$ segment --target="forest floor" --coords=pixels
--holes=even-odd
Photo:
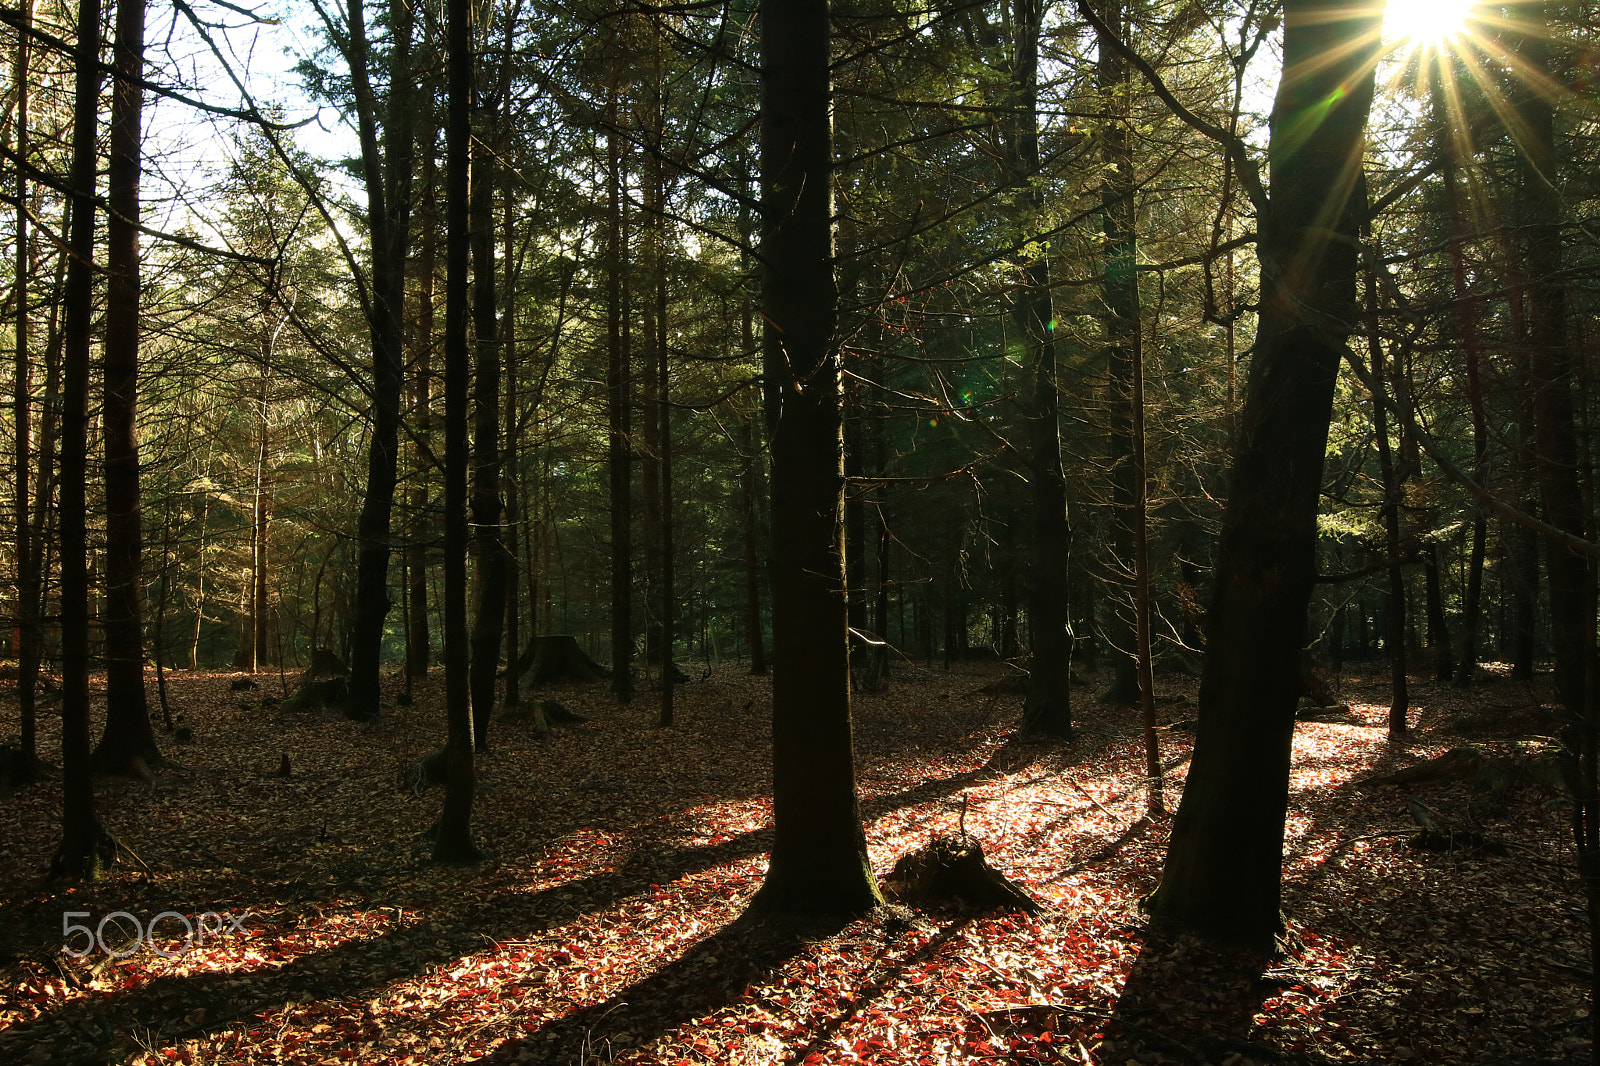
[[[1415,788],[1356,786],[1361,777],[1415,764],[1468,741],[1530,768],[1556,728],[1545,710],[1549,682],[1511,683],[1496,666],[1468,693],[1413,678],[1414,733],[1402,744],[1386,740],[1387,685],[1376,663],[1334,680],[1350,711],[1297,726],[1286,854],[1285,953],[1270,961],[1216,952],[1193,940],[1148,934],[1137,904],[1157,883],[1170,820],[1148,819],[1136,712],[1094,705],[1090,685],[1073,691],[1080,738],[1066,745],[1014,741],[1020,701],[999,666],[901,667],[882,692],[855,698],[859,778],[871,857],[881,878],[903,853],[964,823],[992,863],[1045,904],[1039,916],[900,906],[840,927],[776,929],[740,916],[762,877],[769,845],[770,684],[730,664],[678,689],[677,726],[655,729],[653,693],[619,708],[598,685],[544,691],[591,721],[538,738],[526,726],[497,721],[482,759],[473,821],[487,861],[463,868],[433,866],[423,833],[439,812],[441,792],[402,790],[401,772],[443,738],[442,684],[434,678],[371,724],[278,709],[279,677],[239,694],[226,674],[171,675],[170,700],[194,734],[185,746],[162,734],[173,767],[149,783],[107,778],[96,785],[102,820],[137,856],[92,885],[51,884],[42,876],[60,834],[56,775],[0,801],[0,1063],[359,1063],[740,1064],[1040,1062],[1095,1063],[1535,1063],[1589,1061],[1587,937],[1565,805],[1534,773],[1500,773],[1490,789],[1459,781]],[[1159,677],[1166,802],[1176,805],[1192,744],[1193,680]],[[1488,845],[1417,850],[1408,794],[1453,826],[1481,831]],[[0,736],[15,731],[15,701],[0,692]],[[54,757],[59,718],[46,718],[40,750]],[[197,915],[206,935],[183,938]]]

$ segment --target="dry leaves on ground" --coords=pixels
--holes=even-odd
[[[107,826],[138,856],[95,885],[49,885],[39,875],[56,843],[59,790],[53,780],[26,788],[0,806],[0,1061],[158,1063],[702,1063],[1215,1062],[1566,1062],[1589,1056],[1586,931],[1561,799],[1531,778],[1480,791],[1467,781],[1429,787],[1427,805],[1503,844],[1504,850],[1417,851],[1402,789],[1356,787],[1362,776],[1427,759],[1469,738],[1515,760],[1517,739],[1549,729],[1534,691],[1495,675],[1467,694],[1416,682],[1420,727],[1404,745],[1385,739],[1386,694],[1377,679],[1342,678],[1350,714],[1298,726],[1286,854],[1287,953],[1265,965],[1184,940],[1148,936],[1137,903],[1157,881],[1169,822],[1144,818],[1143,758],[1133,712],[1096,707],[1086,689],[1074,693],[1081,737],[1066,746],[1015,742],[1019,700],[991,667],[902,668],[884,693],[856,698],[860,787],[871,855],[879,875],[931,835],[964,829],[982,840],[989,861],[1048,905],[1039,917],[898,908],[834,928],[774,928],[741,916],[762,875],[769,838],[769,684],[727,665],[680,689],[675,728],[654,729],[651,696],[618,708],[597,685],[549,692],[590,721],[539,739],[517,725],[497,724],[480,767],[474,822],[488,861],[466,869],[432,866],[423,837],[441,797],[400,790],[401,770],[443,738],[440,682],[370,724],[278,709],[256,692],[231,692],[232,675],[172,676],[172,700],[195,733],[153,785],[103,780],[97,798]],[[1181,792],[1194,709],[1183,679],[1162,679],[1167,803]],[[121,956],[69,953],[86,934],[61,935],[69,911]],[[183,942],[184,921],[210,913],[205,937]]]

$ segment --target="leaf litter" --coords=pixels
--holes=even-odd
[[[1549,693],[1486,670],[1486,681],[1466,693],[1414,679],[1416,729],[1399,744],[1386,739],[1387,692],[1378,676],[1342,678],[1350,713],[1297,726],[1285,855],[1285,938],[1278,958],[1257,960],[1148,930],[1138,904],[1157,884],[1170,821],[1148,818],[1137,714],[1074,692],[1079,738],[1068,745],[1017,742],[1018,701],[986,666],[901,670],[884,693],[855,696],[858,777],[872,865],[883,878],[901,855],[939,834],[972,833],[993,865],[1047,906],[1039,916],[897,906],[844,925],[781,928],[743,916],[770,849],[770,684],[729,665],[679,690],[677,727],[657,730],[649,695],[620,708],[597,685],[547,691],[590,721],[543,738],[498,720],[479,764],[473,827],[488,860],[470,868],[431,865],[425,837],[441,795],[401,790],[402,771],[443,739],[441,680],[418,683],[415,701],[367,723],[281,709],[230,688],[237,674],[170,675],[172,699],[195,733],[153,785],[117,778],[96,782],[102,820],[137,856],[92,885],[50,884],[41,877],[58,837],[59,784],[52,776],[0,804],[0,1061],[26,1063],[368,1063],[734,1064],[1044,1062],[1092,1063],[1563,1062],[1589,1059],[1587,938],[1565,804],[1533,776],[1419,788],[1427,806],[1504,844],[1504,849],[1415,850],[1405,788],[1361,787],[1363,778],[1430,759],[1469,739],[1513,764],[1550,743]],[[1161,678],[1166,801],[1176,805],[1192,742],[1193,682]],[[64,950],[64,913],[100,928],[112,955]],[[169,915],[142,941],[132,934],[163,911],[210,923],[205,941],[182,941],[183,920]],[[52,752],[58,720],[45,718],[40,750]]]

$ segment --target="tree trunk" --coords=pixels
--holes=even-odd
[[[446,315],[444,345],[445,440],[444,479],[444,650],[446,685],[447,742],[444,753],[446,794],[440,817],[434,828],[433,860],[443,862],[473,862],[482,857],[472,839],[471,814],[475,785],[473,722],[469,676],[469,645],[466,559],[470,542],[467,516],[470,350],[468,332],[469,321],[471,112],[473,101],[472,8],[468,0],[447,0],[447,70],[448,74],[446,229]]]
[[[643,576],[642,584],[645,674],[661,663],[661,622],[658,615],[661,557],[660,423],[659,376],[655,371],[661,330],[652,282],[638,300],[640,315],[640,354],[639,381],[641,410],[640,499]],[[641,191],[645,202],[637,231],[640,247],[634,251],[647,277],[653,280],[661,247],[658,230],[662,220],[654,195],[655,183],[646,178]]]
[[[18,783],[34,780],[38,772],[36,687],[42,641],[38,620],[39,587],[36,554],[42,554],[34,539],[30,516],[30,500],[32,404],[32,371],[30,359],[30,276],[33,265],[28,210],[29,184],[23,167],[16,168],[14,309],[15,350],[13,388],[15,554],[16,582],[16,647],[18,659],[17,694],[21,734],[15,777]],[[19,39],[13,67],[16,102],[14,133],[16,158],[29,158],[30,55],[33,0],[22,0],[19,9]]]
[[[1391,701],[1388,720],[1388,733],[1392,739],[1406,734],[1409,701],[1405,640],[1406,593],[1403,569],[1400,561],[1401,531],[1399,517],[1403,488],[1394,462],[1389,436],[1385,389],[1387,360],[1382,345],[1378,319],[1379,295],[1375,268],[1369,268],[1366,279],[1368,341],[1372,383],[1373,421],[1384,493],[1382,513],[1386,535],[1385,550],[1388,557],[1385,642],[1391,671]]]
[[[431,638],[428,611],[429,599],[427,557],[427,543],[433,532],[428,514],[430,453],[429,448],[433,433],[432,396],[432,360],[435,324],[435,277],[437,266],[437,185],[436,148],[431,127],[422,157],[422,191],[419,228],[421,245],[417,270],[418,298],[412,345],[414,366],[413,405],[414,432],[417,439],[412,483],[409,490],[410,542],[407,551],[409,622],[407,637],[407,675],[414,680],[427,677],[431,655]],[[431,107],[426,121],[432,126]]]
[[[1449,681],[1453,675],[1454,654],[1447,620],[1444,612],[1438,544],[1430,541],[1424,549],[1424,566],[1428,645],[1434,656],[1436,679],[1442,681]]]
[[[1510,603],[1508,609],[1511,651],[1512,680],[1531,681],[1534,675],[1538,564],[1538,534],[1532,529],[1518,526],[1503,533],[1508,540],[1507,553],[1508,578]],[[1524,503],[1526,513],[1537,513],[1535,500]]]
[[[504,648],[507,667],[503,702],[509,707],[520,703],[518,657],[520,649],[521,631],[517,574],[519,563],[518,526],[521,514],[518,471],[518,454],[520,433],[515,310],[520,261],[514,253],[516,202],[512,175],[504,175],[504,253],[506,260],[506,276],[501,333],[506,382],[503,420],[505,441],[503,478],[505,498],[504,547],[505,584]],[[507,129],[512,102],[508,93],[505,101]],[[512,20],[508,20],[506,32],[510,34]]]
[[[1270,952],[1280,925],[1281,870],[1291,751],[1308,606],[1315,574],[1316,523],[1324,455],[1338,370],[1356,312],[1357,237],[1366,202],[1361,167],[1382,8],[1370,5],[1352,9],[1329,0],[1288,0],[1284,10],[1283,77],[1273,106],[1269,151],[1273,190],[1260,232],[1263,291],[1257,337],[1220,541],[1202,677],[1194,758],[1173,830],[1161,884],[1151,901],[1155,914],[1196,932]]]
[[[192,673],[198,669],[198,653],[201,640],[206,598],[205,589],[206,566],[205,561],[205,551],[208,529],[210,500],[208,496],[203,503],[196,557],[196,584],[193,628],[189,645],[189,669]],[[314,615],[312,641],[315,647],[317,624]],[[321,572],[319,568],[318,580],[320,585]]]
[[[1135,595],[1124,583],[1123,575],[1134,569],[1137,478],[1133,453],[1133,366],[1140,335],[1134,204],[1135,184],[1127,124],[1108,114],[1101,157],[1106,170],[1100,193],[1104,235],[1100,296],[1105,309],[1102,320],[1106,336],[1109,422],[1108,459],[1111,470],[1111,558],[1106,569],[1108,576],[1104,630],[1114,670],[1112,685],[1098,696],[1101,702],[1133,705],[1140,702]],[[1097,82],[1108,109],[1127,106],[1128,74],[1124,61],[1104,39],[1100,40]],[[1102,0],[1106,28],[1123,37],[1124,11],[1120,0]]]
[[[1028,600],[1031,662],[1020,733],[1069,739],[1073,734],[1069,686],[1070,646],[1068,638],[1068,532],[1064,477],[1061,463],[1055,322],[1048,256],[1042,249],[1022,266],[1023,281],[1009,314],[1029,348],[1030,390],[1027,412],[1031,506]],[[1014,0],[1012,92],[1017,102],[1016,122],[1010,132],[1007,156],[1008,179],[1017,189],[1017,204],[1024,237],[1031,239],[1040,225],[1043,207],[1037,183],[1040,166],[1037,97],[1042,7],[1037,0]]]
[[[757,486],[757,465],[760,460],[756,450],[755,439],[756,413],[740,419],[739,448],[741,463],[741,496],[744,548],[745,590],[745,631],[751,662],[750,671],[751,675],[764,675],[767,671],[764,636],[761,612],[761,578],[760,555],[761,532]],[[746,352],[752,349],[753,327],[747,306],[745,321]]]
[[[1534,4],[1521,11],[1511,50],[1525,65],[1527,82],[1518,99],[1508,130],[1519,144],[1520,195],[1525,209],[1526,263],[1539,272],[1528,285],[1528,344],[1537,484],[1546,522],[1575,538],[1585,537],[1587,509],[1583,498],[1573,396],[1575,364],[1568,336],[1562,229],[1564,224],[1562,194],[1556,188],[1558,162],[1555,150],[1553,103],[1543,87],[1559,78],[1549,40],[1547,4]],[[1570,723],[1561,736],[1578,769],[1571,820],[1589,918],[1591,961],[1591,1010],[1600,1009],[1600,752],[1596,752],[1600,697],[1590,686],[1600,683],[1600,663],[1596,659],[1593,563],[1560,541],[1550,539],[1545,546],[1556,691]]]
[[[1488,483],[1488,429],[1481,372],[1481,350],[1476,303],[1469,289],[1466,266],[1466,246],[1469,235],[1461,188],[1459,138],[1449,132],[1441,65],[1434,63],[1430,88],[1436,126],[1442,131],[1437,148],[1443,163],[1443,182],[1449,226],[1449,248],[1452,270],[1454,318],[1465,365],[1473,439],[1473,478],[1480,486]],[[1462,623],[1453,683],[1456,688],[1469,687],[1477,662],[1483,578],[1487,536],[1487,515],[1483,507],[1474,507],[1466,586],[1462,606]]]
[[[502,506],[499,438],[501,353],[497,333],[494,194],[496,190],[492,125],[497,109],[493,105],[476,107],[478,132],[471,157],[470,219],[473,266],[473,314],[476,338],[472,504],[476,566],[477,610],[472,633],[471,692],[475,749],[488,751],[488,732],[493,710],[504,623],[508,566],[500,531]]]
[[[76,69],[70,180],[72,206],[68,237],[67,277],[64,293],[63,381],[59,512],[62,697],[62,841],[51,862],[51,876],[93,880],[114,855],[95,810],[91,764],[89,674],[89,601],[86,505],[88,390],[93,310],[94,207],[98,105],[100,82],[100,0],[82,0],[77,9]]]
[[[607,291],[607,383],[608,455],[611,513],[611,631],[612,693],[620,703],[630,703],[633,692],[633,607],[632,510],[632,390],[631,355],[624,342],[624,280],[627,251],[623,209],[621,135],[613,128],[607,135]],[[608,107],[611,124],[616,124],[615,91]]]
[[[266,482],[269,453],[266,383],[266,369],[262,367],[262,392],[258,400],[260,409],[259,434],[256,459],[252,529],[252,589],[251,604],[252,626],[252,673],[266,667],[268,656],[269,610],[268,556],[267,541],[270,506]]]
[[[661,162],[654,161],[654,181],[657,187],[656,201],[664,213],[657,230],[657,249],[654,278],[658,328],[657,367],[660,422],[660,439],[661,627],[661,697],[658,725],[665,727],[673,725],[677,670],[674,661],[676,602],[675,579],[673,458],[667,318],[668,298],[665,264],[665,220],[666,190]],[[658,33],[658,81],[659,85],[659,37]]]
[[[375,717],[380,707],[379,675],[385,619],[391,606],[388,585],[390,525],[398,468],[398,438],[403,380],[403,326],[405,271],[408,244],[415,120],[411,41],[414,19],[412,6],[399,0],[390,2],[389,96],[385,102],[382,152],[379,145],[377,103],[368,72],[369,52],[362,0],[348,3],[350,64],[357,113],[372,260],[372,289],[369,321],[373,359],[372,422],[365,494],[357,526],[358,553],[356,602],[350,638],[351,685],[346,715],[360,720]]]
[[[106,509],[106,612],[103,622],[107,663],[107,721],[93,764],[101,772],[121,772],[140,759],[149,767],[162,761],[149,718],[143,668],[140,477],[137,438],[138,361],[140,320],[140,271],[138,234],[142,88],[131,79],[143,75],[145,0],[118,0],[114,62],[119,75],[113,89],[108,190],[106,333],[103,349],[103,409]]]
[[[856,789],[852,743],[841,516],[844,483],[841,459],[840,375],[834,261],[829,4],[824,0],[767,0],[760,10],[762,69],[761,142],[764,371],[777,390],[772,446],[772,484],[774,663],[774,846],[766,878],[752,906],[774,912],[864,913],[882,902],[867,854]]]

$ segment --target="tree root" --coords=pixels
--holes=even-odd
[[[938,901],[957,899],[981,909],[1015,909],[1034,915],[1042,909],[1036,900],[989,864],[978,841],[965,834],[959,836],[936,836],[923,847],[900,857],[885,886],[900,899]]]

